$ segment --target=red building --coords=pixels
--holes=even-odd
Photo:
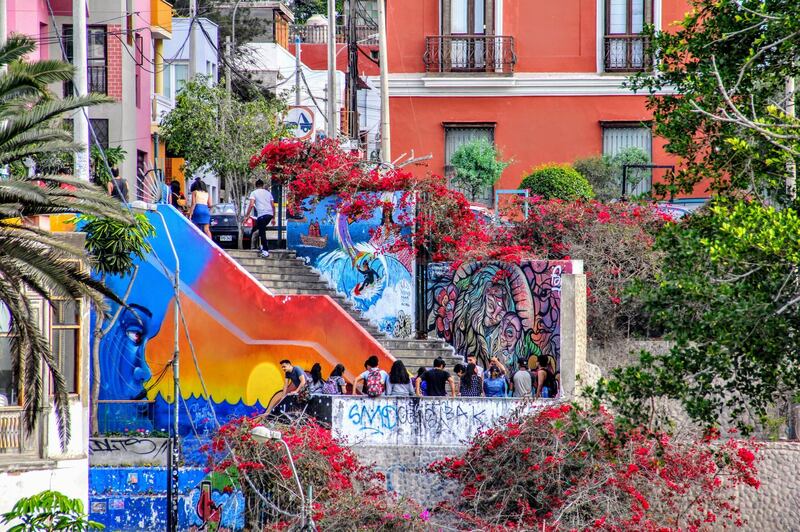
[[[447,174],[450,156],[459,145],[476,138],[486,138],[495,143],[504,158],[512,160],[495,189],[516,189],[528,169],[545,162],[573,162],[576,158],[615,153],[629,146],[638,146],[650,154],[653,164],[675,164],[663,151],[663,141],[652,137],[644,96],[634,94],[620,86],[628,74],[649,67],[641,32],[647,23],[663,29],[682,17],[687,8],[685,0],[564,0],[558,1],[508,0],[389,0],[387,16],[392,159],[413,150],[416,156],[433,154],[424,171]],[[664,173],[654,172],[655,181]],[[493,196],[487,190],[485,201]]]

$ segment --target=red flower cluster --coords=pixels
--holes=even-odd
[[[756,475],[757,450],[753,443],[730,439],[722,443],[716,434],[696,441],[677,442],[667,435],[640,428],[617,427],[613,417],[602,409],[589,410],[564,405],[513,414],[497,427],[478,434],[462,456],[442,460],[431,464],[430,470],[460,484],[461,502],[445,506],[446,510],[457,512],[476,529],[575,530],[593,529],[613,531],[710,530],[713,526],[741,524],[740,512],[732,503],[731,493],[739,485],[758,487]]]

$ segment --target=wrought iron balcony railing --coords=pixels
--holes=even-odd
[[[426,37],[426,48],[423,58],[426,72],[441,73],[478,72],[500,74],[513,74],[516,58],[514,38],[510,36],[476,35],[442,35]]]
[[[292,25],[291,29],[290,42],[293,42],[295,36],[299,36],[302,42],[310,44],[314,43],[318,44],[327,43],[328,30],[328,26],[322,26]],[[356,39],[359,44],[366,45],[378,45],[378,30],[376,26],[368,25],[358,25],[356,28]],[[347,26],[338,25],[336,28],[336,43],[347,43]]]
[[[610,72],[633,72],[647,70],[651,65],[651,59],[648,53],[649,41],[647,37],[640,34],[633,34],[631,35],[614,35],[605,37],[605,71]]]

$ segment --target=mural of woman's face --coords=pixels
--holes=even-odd
[[[504,296],[504,290],[500,285],[493,284],[486,290],[485,297],[485,308],[483,321],[483,325],[487,327],[495,327],[500,323],[502,318],[507,311]]]
[[[123,310],[113,327],[103,339],[101,363],[101,399],[130,400],[144,399],[147,395],[144,385],[151,377],[151,372],[145,358],[145,345],[153,330],[152,315],[148,309],[137,305],[132,305]]]
[[[505,353],[512,353],[518,341],[520,340],[522,331],[522,324],[520,319],[515,313],[507,313],[502,319],[500,327],[500,335],[499,339],[501,348]]]

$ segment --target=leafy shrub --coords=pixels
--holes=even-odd
[[[520,187],[529,190],[532,194],[540,196],[546,199],[556,198],[568,201],[593,198],[594,194],[591,186],[584,176],[579,173],[572,167],[568,165],[552,164],[546,164],[533,169],[522,181]]]
[[[21,498],[14,506],[11,511],[0,516],[0,524],[10,525],[7,532],[41,532],[56,530],[75,532],[82,532],[89,529],[100,530],[105,528],[102,524],[88,520],[82,501],[78,499],[72,499],[57,491],[47,490],[32,496]]]
[[[737,440],[719,441],[719,432],[711,432],[702,438],[679,441],[666,434],[621,425],[602,408],[584,409],[564,403],[535,411],[526,406],[498,422],[494,427],[475,436],[465,454],[432,463],[430,470],[457,483],[461,494],[453,505],[447,505],[435,515],[457,512],[462,529],[485,530],[605,530],[609,531],[708,530],[742,525],[740,511],[730,500],[738,486],[758,488],[756,463],[758,448],[753,444]]]
[[[485,139],[478,139],[462,145],[454,152],[451,158],[451,163],[455,169],[455,175],[452,179],[453,183],[465,190],[470,196],[474,200],[478,194],[490,187],[494,186],[509,163],[499,159],[499,155],[494,145]]]
[[[592,187],[597,199],[605,201],[617,198],[622,195],[622,168],[624,164],[645,164],[650,162],[648,155],[641,148],[632,147],[625,149],[613,156],[595,156],[576,160],[573,164],[574,169],[585,177]],[[648,170],[642,169],[628,169],[627,185],[629,190],[635,187],[647,174]]]

